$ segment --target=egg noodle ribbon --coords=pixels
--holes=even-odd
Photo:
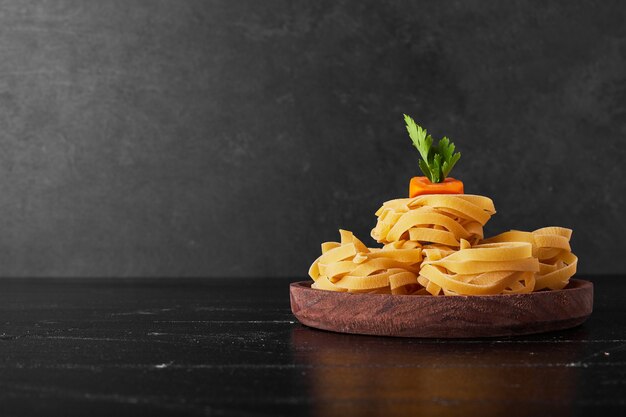
[[[513,230],[483,240],[483,227],[495,212],[492,200],[484,196],[459,194],[455,195],[425,195],[412,198],[386,201],[376,213],[377,223],[370,235],[381,244],[383,248],[369,248],[349,231],[340,230],[340,242],[326,242],[321,245],[322,254],[310,265],[309,274],[313,281],[312,288],[324,290],[361,293],[380,293],[410,295],[482,295],[516,293],[527,293],[540,290],[555,290],[564,288],[576,271],[578,259],[571,251],[569,242],[573,231],[560,227],[546,227],[530,232]]]

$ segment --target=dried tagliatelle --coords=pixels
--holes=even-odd
[[[438,244],[458,248],[462,239],[475,243],[483,238],[483,226],[495,212],[492,200],[484,196],[460,194],[456,195],[441,195],[423,195],[410,199],[398,199],[385,202],[381,208],[376,212],[378,219],[376,227],[372,231],[371,236],[381,243],[388,243],[400,240],[408,240],[417,242],[421,244]]]
[[[370,235],[383,247],[369,248],[348,231],[340,230],[341,242],[327,242],[322,244],[322,254],[311,266],[309,274],[314,281],[312,288],[343,292],[423,295],[485,295],[526,293],[542,290],[556,290],[564,288],[576,271],[578,260],[569,247],[572,230],[560,227],[548,227],[529,232],[512,230],[484,240],[483,227],[496,212],[492,200],[486,196],[464,194],[464,184],[459,180],[448,177],[449,172],[461,156],[446,136],[435,145],[432,137],[405,114],[407,132],[422,157],[418,164],[425,176],[412,178],[409,185],[409,197],[386,201],[376,212],[377,222]]]
[[[535,273],[539,271],[538,259],[532,256],[532,244],[525,242],[493,243],[471,246],[468,241],[462,240],[460,249],[442,258],[438,252],[430,251],[425,251],[425,257],[419,274],[418,281],[431,295],[480,295],[506,293],[525,293],[532,292],[535,286]]]
[[[570,243],[569,243],[572,233],[571,229],[553,226],[538,229],[533,232],[526,232],[514,230],[492,237],[483,241],[484,243],[519,242],[526,242],[532,245],[533,251],[533,256],[537,257],[539,262],[539,270],[536,276],[535,290],[550,289],[555,290],[564,288],[576,271],[578,259],[571,251]]]
[[[422,258],[420,246],[414,242],[398,241],[386,245],[382,248],[368,248],[350,232],[345,230],[340,230],[341,242],[326,242],[322,244],[322,255],[314,261],[309,270],[309,275],[314,281],[312,288],[335,291],[401,294],[410,294],[421,288],[416,280]]]

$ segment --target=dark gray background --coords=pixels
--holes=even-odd
[[[624,273],[625,207],[626,63],[626,7],[621,2],[377,1],[223,1],[0,1],[0,276],[304,276],[322,241],[336,239],[338,227],[350,229],[370,244],[375,211],[384,200],[405,196],[409,177],[418,174],[417,155],[404,131],[402,113],[409,113],[436,136],[449,135],[464,155],[452,175],[465,181],[467,192],[492,196],[498,212],[485,229],[489,235],[512,228],[531,230],[548,224],[574,228],[573,248],[580,258],[580,273]]]

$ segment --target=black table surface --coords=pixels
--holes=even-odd
[[[453,340],[392,338],[337,334],[304,327],[290,314],[288,280],[280,279],[8,279],[0,280],[0,416],[43,415],[128,415],[293,416],[498,415],[626,415],[626,276],[592,277],[595,287],[594,313],[583,325],[570,330],[523,337]]]

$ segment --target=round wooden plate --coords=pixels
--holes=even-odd
[[[355,294],[312,289],[310,281],[296,282],[290,285],[291,311],[303,325],[343,333],[405,337],[444,338],[470,338],[533,334],[570,328],[582,324],[591,315],[593,304],[593,284],[588,281],[572,279],[566,288],[556,291],[542,291],[526,294],[474,296],[454,296]]]

